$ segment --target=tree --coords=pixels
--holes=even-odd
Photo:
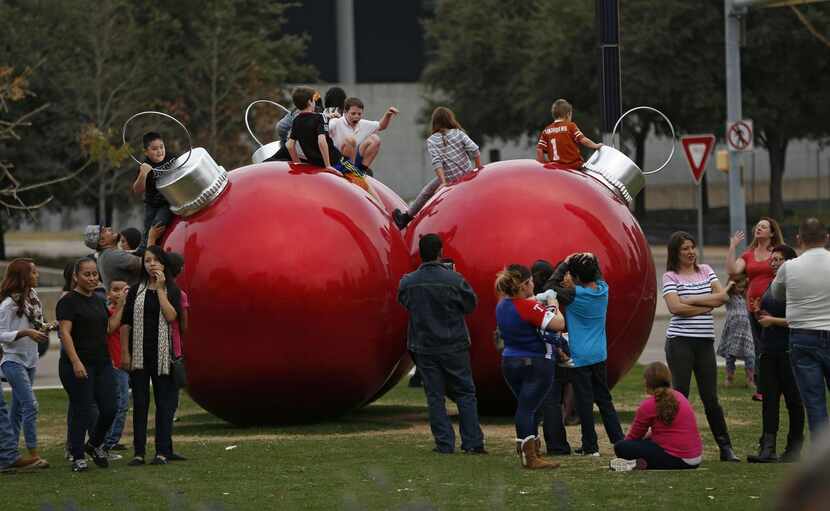
[[[10,114],[10,105],[34,95],[29,88],[29,77],[33,71],[30,67],[17,73],[14,68],[0,65],[0,149],[21,140],[22,136],[19,130],[31,126],[31,119],[48,108],[50,104],[43,104],[32,110],[18,114]],[[72,179],[84,171],[91,161],[67,175],[32,184],[24,185],[15,174],[15,163],[0,158],[0,206],[7,211],[21,211],[29,213],[46,205],[53,199],[52,195],[42,196],[45,189],[53,185]],[[0,216],[0,259],[6,259],[4,236],[6,219]],[[27,203],[22,196],[40,196],[34,204]]]
[[[251,151],[247,136],[241,136],[244,129],[243,111],[249,102],[262,97],[282,99],[284,92],[281,85],[287,82],[300,82],[317,77],[313,67],[301,63],[306,45],[305,38],[282,33],[281,28],[285,21],[285,11],[290,5],[284,2],[270,2],[222,0],[210,0],[195,4],[193,10],[183,10],[193,19],[180,21],[190,35],[183,49],[184,58],[178,94],[181,106],[188,114],[189,124],[194,127],[198,138],[218,161],[234,166],[249,161]],[[271,120],[281,112],[271,112]]]
[[[780,219],[784,218],[782,181],[786,168],[787,149],[791,141],[802,138],[822,139],[830,136],[830,126],[826,123],[830,110],[830,53],[826,45],[803,26],[799,16],[790,9],[775,8],[750,11],[746,20],[747,28],[746,46],[742,53],[744,100],[744,115],[753,119],[758,140],[768,151],[770,167],[770,216]],[[826,3],[800,7],[800,14],[814,26],[830,27],[830,7]]]

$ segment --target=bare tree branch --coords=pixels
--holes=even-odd
[[[790,8],[791,10],[810,33],[817,39],[826,46],[830,48],[830,40],[822,34],[820,34],[813,24],[810,21],[797,7],[791,5]]]

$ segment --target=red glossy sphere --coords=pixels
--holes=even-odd
[[[532,160],[518,160],[491,164],[457,184],[439,191],[414,219],[405,235],[413,258],[417,257],[419,236],[431,232],[439,233],[444,243],[444,256],[452,259],[479,296],[479,305],[468,321],[472,341],[471,356],[480,409],[485,413],[514,413],[515,400],[504,382],[500,367],[500,356],[494,347],[495,309],[497,301],[494,291],[495,274],[510,262],[531,265],[536,259],[545,259],[554,264],[575,252],[590,251],[598,256],[603,274],[610,288],[607,322],[608,346],[608,379],[612,385],[635,364],[647,341],[653,321],[656,303],[656,278],[649,246],[641,229],[625,204],[604,185],[583,172],[548,168]]]
[[[309,166],[275,162],[249,166],[229,172],[229,187],[210,207],[172,225],[164,247],[184,253],[185,270],[178,283],[188,292],[191,303],[189,329],[185,345],[190,395],[207,411],[236,424],[299,422],[335,416],[365,403],[383,386],[405,352],[406,315],[395,299],[401,275],[410,270],[411,260],[401,235],[386,212],[361,189],[342,178]]]

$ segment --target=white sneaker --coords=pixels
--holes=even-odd
[[[119,460],[123,458],[123,456],[114,452],[106,451],[108,460],[112,461]]]
[[[621,458],[612,458],[609,463],[609,467],[611,471],[619,472],[623,472],[632,471],[638,469],[638,460],[629,460]]]

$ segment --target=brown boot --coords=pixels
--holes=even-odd
[[[534,442],[536,457],[539,458],[543,458],[542,449],[541,450],[542,443],[540,437],[537,435]]]
[[[551,462],[537,457],[536,452],[536,436],[529,436],[521,442],[521,458],[522,466],[529,469],[536,469],[557,468],[561,465],[557,462]]]

